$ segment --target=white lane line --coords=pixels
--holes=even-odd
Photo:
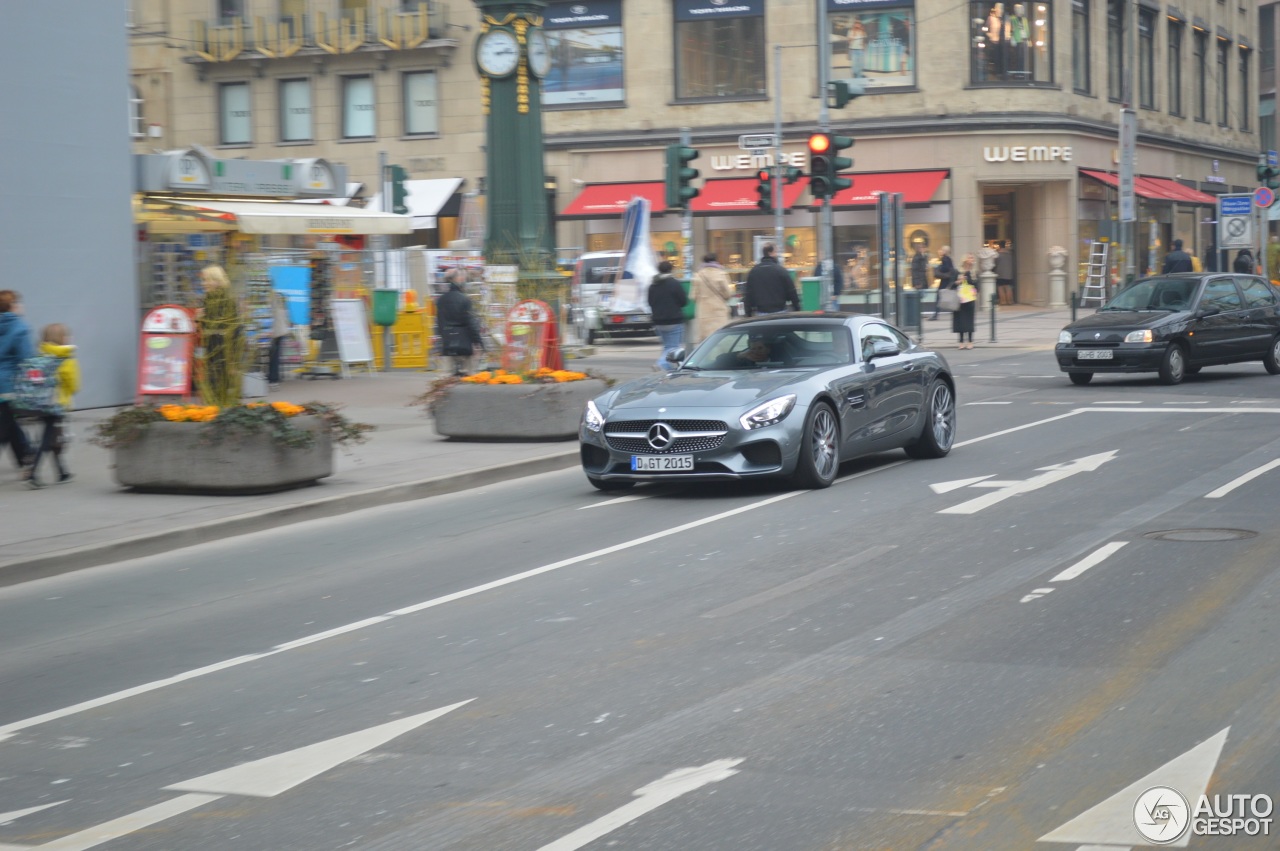
[[[1176,413],[1231,413],[1235,414],[1244,413],[1280,413],[1280,408],[1087,408],[1080,411],[1096,412],[1153,414]]]
[[[964,441],[955,443],[952,448],[959,448],[987,440],[1057,421],[1063,420],[1077,415],[1088,409],[1078,409],[1067,413],[998,431]]]
[[[38,846],[39,851],[84,851],[143,829],[157,823],[221,799],[222,795],[187,794],[135,812],[122,817]]]
[[[652,498],[649,493],[644,495],[635,495],[618,497],[611,499],[579,507],[577,510],[587,510],[595,508],[614,505],[627,502]]]
[[[1078,577],[1091,568],[1099,564],[1125,546],[1129,542],[1110,542],[1097,550],[1074,565],[1064,570],[1050,580],[1052,582],[1070,581]]]
[[[1140,405],[1144,403],[1141,401],[1125,400],[1101,400],[1090,403],[1094,405]]]
[[[272,650],[279,653],[322,641],[335,636],[351,632],[389,620],[391,616],[386,615],[372,617],[364,620],[318,633],[276,646]]]
[[[703,786],[721,781],[739,773],[734,767],[742,763],[743,759],[722,759],[700,766],[676,770],[634,792],[637,799],[551,843],[541,847],[538,851],[575,851],[661,806]]]
[[[1003,405],[1009,405],[1013,404],[1012,401],[982,401],[978,402],[971,402],[965,403],[965,406]]]
[[[1259,467],[1206,494],[1205,498],[1212,499],[1221,498],[1237,488],[1275,468],[1280,466],[1280,458]]]
[[[1179,404],[1194,405],[1206,405],[1210,403],[1206,400],[1204,401],[1189,401],[1171,402],[1167,401],[1161,403],[1164,405],[1175,405]]]

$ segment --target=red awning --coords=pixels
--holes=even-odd
[[[690,212],[707,214],[745,212],[762,212],[757,205],[760,196],[757,191],[759,184],[758,177],[744,178],[711,179],[704,182],[699,195],[690,202]],[[784,208],[791,208],[808,186],[808,179],[803,177],[791,184],[784,184],[783,191]]]
[[[631,198],[638,196],[647,198],[650,202],[652,214],[661,214],[665,212],[665,183],[661,181],[600,184],[592,184],[585,186],[578,196],[560,213],[560,217],[596,218],[622,214]]]
[[[1217,204],[1215,196],[1183,185],[1176,181],[1163,178],[1137,176],[1135,180],[1135,194],[1148,200],[1209,205]],[[1081,174],[1118,189],[1120,180],[1117,175],[1108,172],[1086,169],[1080,169]]]
[[[832,200],[833,207],[872,206],[876,204],[878,195],[884,193],[903,193],[905,204],[926,204],[930,202],[944,179],[950,174],[947,170],[870,173],[855,173],[850,175],[853,181],[852,187],[838,192]]]

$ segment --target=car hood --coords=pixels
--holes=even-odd
[[[601,400],[612,414],[632,410],[640,411],[656,407],[677,408],[712,408],[739,409],[784,394],[790,386],[801,383],[811,375],[809,371],[787,370],[769,370],[758,372],[726,371],[698,373],[684,371],[644,378],[627,383],[602,396]]]
[[[1114,311],[1112,312],[1100,312],[1083,317],[1065,327],[1064,330],[1072,332],[1073,336],[1088,331],[1109,331],[1151,329],[1186,320],[1191,315],[1187,310],[1174,313],[1162,311]]]

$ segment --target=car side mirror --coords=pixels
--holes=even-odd
[[[1221,309],[1214,305],[1201,306],[1197,311],[1195,315],[1199,318],[1203,318],[1215,315],[1221,313]]]
[[[677,364],[681,363],[686,357],[686,353],[685,348],[681,347],[667,352],[665,359],[669,362]]]
[[[896,356],[900,354],[902,350],[896,343],[888,341],[874,341],[869,359],[867,360],[874,360],[878,358]]]

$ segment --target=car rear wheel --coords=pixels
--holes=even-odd
[[[839,425],[834,411],[827,403],[820,402],[812,405],[805,423],[800,455],[792,481],[797,488],[818,489],[829,487],[835,480],[839,467]]]
[[[605,491],[613,491],[624,490],[632,488],[635,483],[630,481],[605,480],[590,476],[587,476],[589,483],[598,490]]]
[[[1075,385],[1081,386],[1088,385],[1093,379],[1094,373],[1088,372],[1074,372],[1069,374],[1069,380]]]
[[[1175,343],[1170,343],[1166,350],[1159,369],[1159,378],[1161,383],[1167,385],[1176,385],[1181,383],[1186,374],[1186,355],[1181,346]]]
[[[1264,356],[1263,361],[1264,366],[1267,372],[1272,375],[1280,374],[1280,336],[1277,336],[1272,342],[1267,352]]]
[[[925,410],[925,420],[920,437],[913,443],[905,447],[907,455],[915,459],[938,458],[945,457],[952,447],[956,431],[956,408],[954,396],[950,386],[942,380],[935,380],[929,390]]]

